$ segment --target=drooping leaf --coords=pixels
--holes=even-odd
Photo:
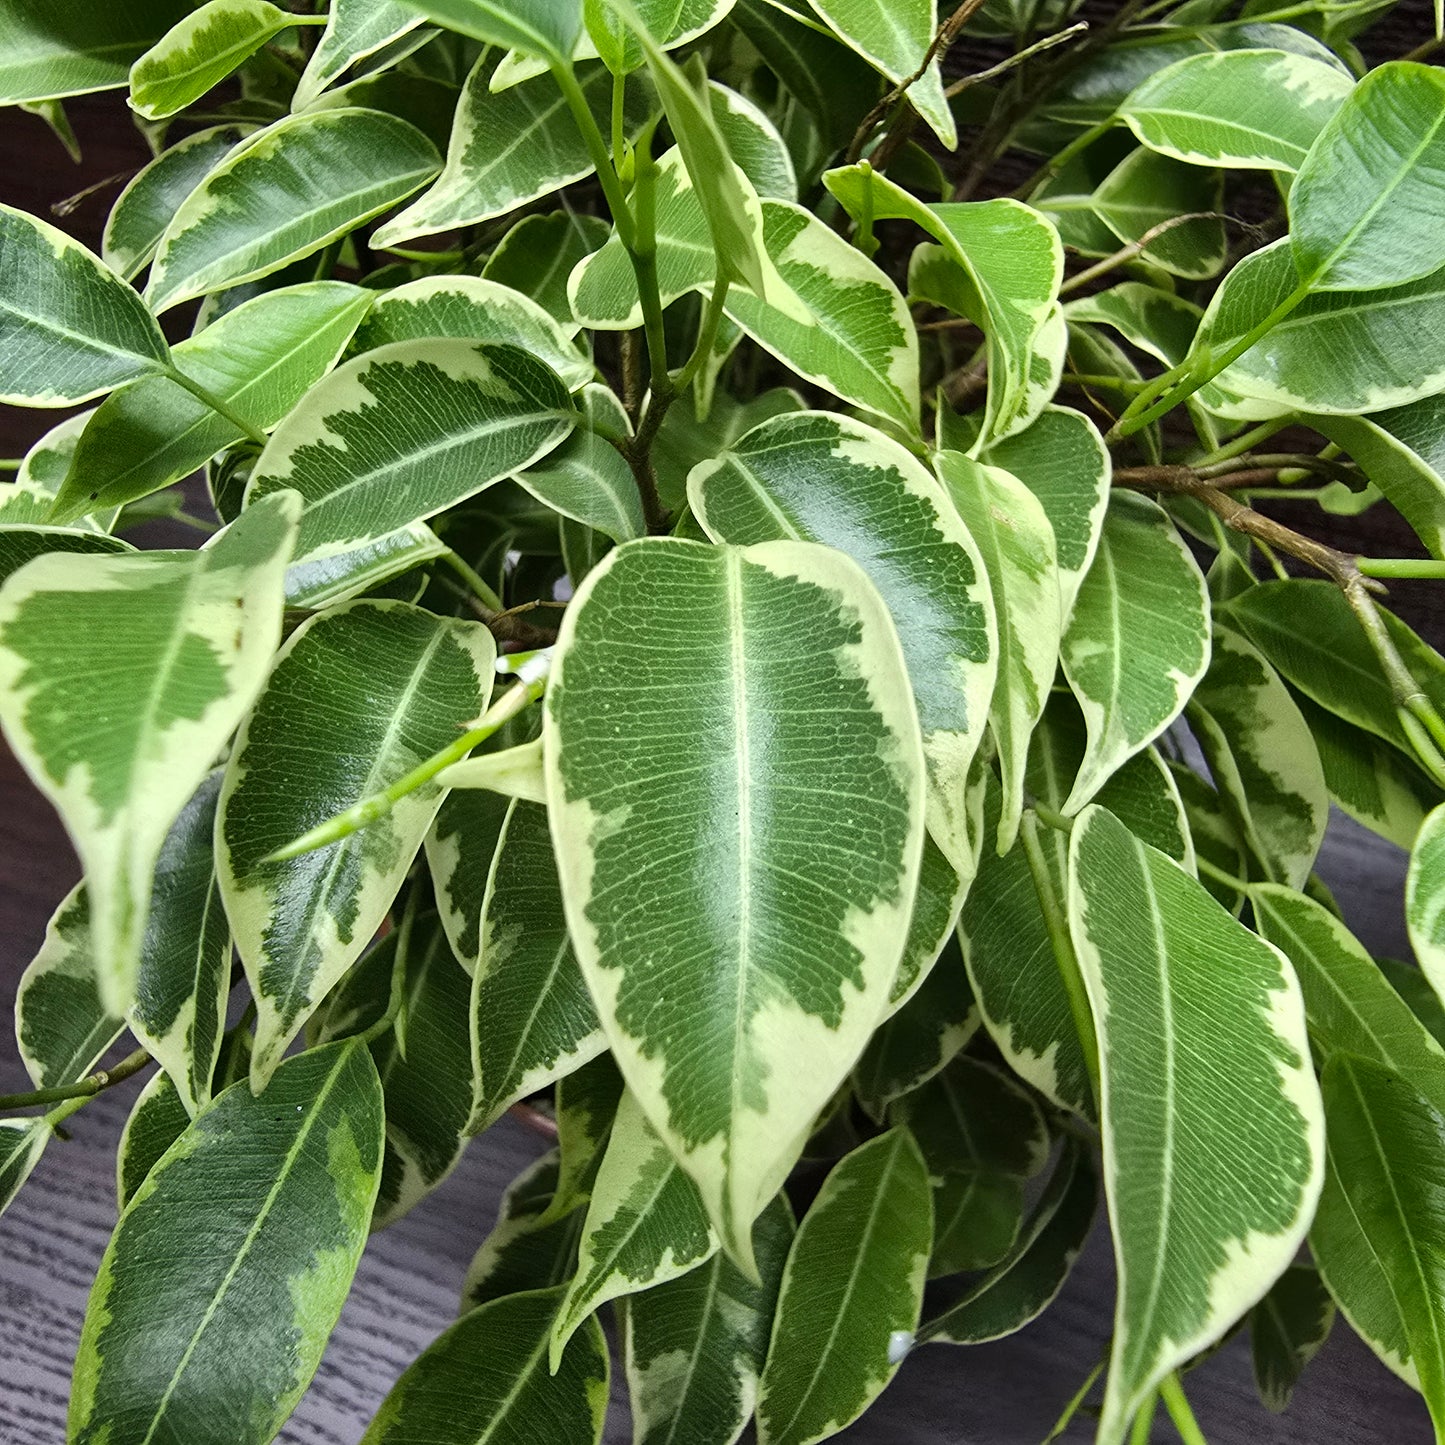
[[[420,1445],[441,1439],[461,1445],[498,1445],[537,1438],[539,1427],[558,1445],[600,1445],[608,1395],[609,1359],[602,1332],[593,1320],[574,1338],[555,1373],[549,1372],[547,1350],[553,1318],[562,1298],[561,1288],[507,1295],[469,1312],[447,1330],[402,1374],[365,1434],[361,1445]]]
[[[213,168],[178,208],[157,247],[145,299],[158,314],[187,299],[270,274],[290,262],[310,254],[404,198],[436,174],[441,162],[431,141],[408,122],[378,111],[343,108],[287,117]]]
[[[331,0],[327,23],[298,83],[292,101],[292,110],[303,110],[340,79],[353,66],[421,26],[423,18],[414,7],[401,0]]]
[[[896,1128],[862,1145],[834,1168],[800,1226],[785,1267],[757,1409],[759,1445],[802,1445],[827,1437],[853,1421],[887,1385],[914,1341],[933,1232],[928,1170],[908,1130]]]
[[[1227,260],[1226,234],[1220,213],[1223,201],[1221,176],[1141,147],[1123,160],[1098,187],[1093,196],[1094,210],[1120,243],[1132,244],[1150,237],[1140,252],[1141,257],[1173,274],[1194,280],[1217,275]]]
[[[568,932],[545,806],[519,799],[512,801],[500,831],[481,914],[480,949],[470,1003],[472,1099],[469,1133],[485,1129],[518,1099],[535,1092],[588,1062],[606,1047]]]
[[[552,1358],[554,1365],[574,1331],[607,1300],[622,1297],[680,1277],[718,1252],[718,1243],[697,1190],[653,1129],[630,1091],[623,1093],[591,1194],[579,1245],[577,1268],[553,1327]]]
[[[1142,1401],[1163,1376],[1221,1336],[1290,1264],[1309,1224],[1318,1194],[1324,1154],[1322,1106],[1310,1061],[1300,989],[1284,956],[1244,928],[1168,857],[1140,842],[1113,816],[1097,806],[1085,812],[1074,826],[1070,850],[1069,923],[1099,1035],[1105,1180],[1120,1280],[1114,1342],[1098,1440],[1117,1445]]]
[[[0,1215],[7,1208],[29,1177],[53,1133],[52,1126],[41,1116],[27,1118],[8,1118],[0,1121]]]
[[[118,278],[94,254],[56,228],[21,211],[0,204],[0,394],[0,402],[35,407],[61,407],[84,401],[146,374],[164,370],[169,362],[169,348],[156,322],[134,290]]]
[[[926,206],[890,181],[859,165],[828,172],[824,182],[854,218],[911,219],[938,241],[958,268],[958,308],[985,332],[990,384],[981,440],[985,445],[1026,427],[1051,398],[1031,388],[1031,365],[1042,334],[1050,322],[1062,277],[1063,251],[1056,229],[1046,217],[1017,201],[952,202]]]
[[[1241,831],[1268,878],[1300,889],[1310,874],[1326,830],[1329,800],[1323,771],[1308,725],[1275,670],[1246,639],[1228,628],[1214,628],[1210,664],[1191,701],[1188,716],[1217,788],[1232,808]]]
[[[440,24],[477,39],[564,64],[570,61],[582,29],[582,0],[406,0],[410,4]]]
[[[549,689],[545,731],[550,816],[571,935],[615,1057],[648,1117],[697,1183],[726,1248],[746,1266],[750,1226],[794,1161],[812,1121],[853,1064],[887,998],[904,946],[923,837],[924,767],[904,660],[882,602],[855,563],[824,547],[787,541],[741,548],[649,539],[620,546],[589,577],[565,616]],[[641,870],[655,880],[645,913],[635,907]],[[686,807],[679,806],[679,772],[696,777]]]
[[[1303,55],[1280,50],[1246,49],[1189,56],[1157,72],[1132,91],[1118,113],[1145,145],[1173,158],[1194,164],[1291,172],[1299,170],[1316,137],[1351,92],[1351,79],[1334,67]]]
[[[190,1125],[191,1118],[168,1074],[159,1069],[147,1082],[135,1101],[121,1134],[116,1158],[117,1209],[123,1212],[159,1160]]]
[[[225,1090],[161,1159],[131,1199],[101,1262],[82,1330],[71,1401],[68,1438],[80,1445],[133,1445],[162,1437],[265,1445],[279,1430],[309,1383],[344,1301],[363,1248],[381,1171],[383,1119],[380,1083],[365,1048],[348,1042],[305,1053],[281,1066],[265,1096],[254,1097],[244,1080]]]
[[[265,293],[227,313],[194,337],[175,346],[172,356],[176,368],[207,389],[260,431],[275,426],[333,364],[374,299],[369,291],[339,281],[317,281]],[[169,378],[144,378],[107,398],[82,432],[51,517],[59,523],[142,498],[187,476],[242,435],[236,425]]]
[[[143,119],[154,121],[170,117],[210,91],[270,40],[296,23],[294,15],[264,0],[208,0],[179,22],[133,64],[130,73],[130,103]]]
[[[599,217],[565,210],[526,216],[506,234],[488,259],[482,273],[484,278],[512,288],[535,301],[571,333],[577,329],[567,292],[568,277],[577,264],[604,245],[611,228]]]
[[[926,1323],[920,1333],[920,1343],[980,1344],[1014,1333],[1036,1318],[1057,1296],[1090,1233],[1096,1209],[1098,1182],[1087,1150],[1067,1141],[1046,1187],[1009,1255],[940,1315]]]
[[[90,557],[51,553],[11,577],[0,594],[0,719],[15,755],[61,814],[84,865],[102,1000],[117,1015],[130,1005],[144,936],[154,865],[169,829],[261,686],[280,634],[283,572],[295,533],[297,498],[280,494],[219,534],[201,551]],[[105,687],[107,726],[93,727],[96,687]]]
[[[1322,1079],[1328,1128],[1328,1150],[1324,1189],[1310,1237],[1311,1251],[1328,1288],[1351,1325],[1389,1368],[1423,1394],[1438,1435],[1445,1429],[1445,1243],[1441,1223],[1445,1118],[1407,1079],[1379,1064],[1341,1053],[1327,1063]]]
[[[1439,996],[1445,999],[1445,803],[1428,814],[1414,843],[1405,885],[1405,912],[1411,943],[1421,969]]]
[[[631,5],[642,25],[665,50],[676,49],[710,30],[723,19],[731,8],[733,0],[633,0]],[[618,8],[604,0],[585,0],[584,11],[585,30],[574,54],[579,58],[602,57],[612,73],[620,75],[630,74],[644,65],[645,58],[640,45],[623,20]],[[520,57],[510,56],[508,60],[509,71]],[[534,60],[529,69],[538,65]]]
[[[402,798],[388,815],[340,841],[285,861],[267,862],[267,857],[345,808],[381,790],[457,738],[459,730],[485,710],[491,689],[496,644],[479,623],[442,618],[400,602],[362,601],[331,610],[310,620],[288,640],[228,762],[217,825],[217,865],[226,906],[259,1013],[251,1078],[261,1088],[308,1015],[360,955],[387,912],[442,799],[443,789],[432,780]]]
[[[753,1413],[784,1264],[796,1228],[786,1198],[780,1195],[760,1216],[754,1231],[754,1255],[763,1284],[754,1284],[721,1252],[681,1277],[625,1298],[623,1348],[637,1445],[678,1445],[684,1441],[708,1441],[712,1445],[734,1445]]]
[[[866,571],[896,620],[918,710],[930,780],[928,819],[930,834],[958,873],[971,876],[974,844],[966,813],[966,784],[972,759],[981,741],[998,664],[997,628],[984,560],[941,485],[902,446],[863,424],[832,414],[805,412],[779,416],[752,430],[718,459],[700,464],[689,476],[688,494],[693,513],[714,540],[741,545],[773,540],[818,542],[849,554]]]
[[[1086,803],[1118,767],[1161,734],[1179,714],[1208,667],[1210,656],[1209,603],[1203,575],[1168,517],[1157,505],[1132,493],[1115,493],[1110,501],[1097,554],[1081,588],[1061,646],[1063,670],[1082,708],[1088,728],[1087,752],[1063,811],[1073,814]]]
[[[385,548],[398,531],[452,506],[546,454],[564,438],[576,419],[564,383],[545,365],[514,345],[448,339],[399,342],[365,354],[330,373],[276,429],[255,467],[246,494],[246,507],[280,487],[300,491],[304,504],[295,558],[287,579],[288,599],[293,605],[326,601],[349,585],[349,567],[336,568],[338,560],[371,547]]]
[[[245,125],[219,125],[182,138],[136,174],[118,196],[107,218],[102,240],[102,258],[123,280],[131,281],[148,263],[176,210],[214,166],[249,132]]]
[[[1307,1265],[1291,1265],[1249,1315],[1253,1369],[1258,1395],[1267,1408],[1277,1413],[1285,1411],[1302,1371],[1327,1340],[1337,1310],[1316,1269]]]
[[[1290,243],[1300,278],[1315,290],[1373,290],[1417,280],[1445,266],[1445,249],[1438,232],[1438,200],[1445,183],[1445,76],[1434,66],[1394,61],[1370,72],[1356,85],[1316,139],[1290,191]]]

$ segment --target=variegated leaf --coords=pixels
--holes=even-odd
[[[590,1193],[624,1089],[622,1078],[609,1053],[604,1053],[558,1081],[554,1097],[560,1158],[554,1196],[546,1211],[549,1218],[558,1217],[590,1198]]]
[[[485,42],[518,50],[527,55],[565,63],[571,58],[582,31],[582,6],[573,0],[558,4],[556,0],[407,0],[438,23]]]
[[[134,1445],[163,1438],[262,1445],[277,1433],[311,1380],[345,1299],[363,1248],[381,1168],[383,1113],[377,1073],[365,1049],[352,1041],[303,1054],[282,1066],[264,1097],[253,1096],[245,1081],[231,1086],[198,1116],[131,1198],[101,1262],[82,1329],[70,1408],[68,1438],[78,1445]]]
[[[318,281],[265,293],[220,317],[197,335],[173,348],[174,365],[260,431],[275,426],[334,363],[374,299],[372,292],[337,281]],[[242,437],[238,427],[169,378],[144,378],[109,397],[86,423],[50,517],[55,523],[70,524],[80,517],[142,498],[193,473],[215,454]]]
[[[759,1445],[806,1445],[832,1435],[857,1418],[886,1386],[914,1342],[933,1230],[928,1171],[908,1130],[897,1127],[854,1150],[833,1169],[800,1226],[784,1272],[766,1365],[761,1380],[757,1413]]]
[[[267,862],[268,857],[339,811],[383,789],[457,738],[459,730],[484,711],[491,691],[495,643],[481,624],[441,618],[402,602],[349,603],[311,619],[288,640],[228,762],[217,825],[217,865],[226,906],[259,1013],[251,1076],[259,1089],[271,1075],[286,1047],[327,992],[356,961],[385,916],[443,797],[435,780],[404,796],[387,816],[336,843],[287,860]]]
[[[292,110],[303,110],[340,79],[353,66],[417,29],[423,18],[416,9],[400,0],[330,0],[327,23],[298,83],[292,101]]]
[[[567,288],[569,274],[584,259],[605,244],[611,229],[602,218],[568,210],[524,216],[501,240],[488,259],[482,273],[484,279],[493,280],[533,299],[571,335],[579,327],[571,308]]]
[[[213,168],[177,210],[157,247],[146,292],[147,301],[158,314],[188,299],[269,274],[316,250],[399,201],[435,175],[441,160],[426,135],[396,116],[356,108],[343,108],[287,117]]]
[[[374,550],[388,551],[401,530],[452,506],[546,454],[566,436],[576,419],[564,383],[544,364],[514,345],[446,339],[398,342],[357,357],[320,382],[275,431],[255,467],[246,491],[246,507],[281,487],[300,491],[304,504],[296,552],[287,580],[288,600],[294,605],[317,605],[355,587],[353,558],[368,560]],[[373,424],[378,412],[388,418],[384,429]]]
[[[94,413],[93,408],[68,417],[53,427],[32,446],[22,459],[13,481],[0,483],[0,528],[14,528],[16,536],[22,527],[34,529],[48,518],[58,492],[70,467],[80,436]],[[108,533],[116,521],[115,512],[107,512],[77,522],[74,529],[101,533]],[[128,545],[118,542],[113,550],[126,550]],[[17,562],[10,570],[17,570],[22,563]]]
[[[1300,988],[1284,956],[1241,926],[1169,857],[1138,841],[1117,819],[1095,806],[1078,818],[1070,845],[1069,923],[1099,1037],[1105,1179],[1120,1283],[1111,1364],[1098,1437],[1102,1445],[1121,1443],[1134,1415],[1163,1376],[1218,1338],[1261,1297],[1292,1260],[1307,1230],[1319,1194],[1323,1162],[1323,1109],[1310,1060]]]
[[[631,0],[632,6],[643,26],[663,49],[673,50],[702,35],[719,23],[732,7],[733,0]],[[574,53],[578,59],[600,56],[615,74],[631,74],[646,62],[638,41],[623,24],[617,8],[601,0],[584,6],[585,30]],[[523,62],[516,70],[536,68],[538,61]],[[508,68],[522,57],[508,56]]]
[[[721,1252],[680,1278],[627,1297],[623,1305],[624,1355],[637,1445],[679,1445],[685,1441],[707,1441],[711,1445],[734,1445],[753,1413],[784,1264],[796,1227],[786,1198],[780,1195],[760,1216],[754,1231],[754,1253],[762,1283],[754,1284]]]
[[[1156,504],[1129,492],[1111,496],[1098,552],[1082,586],[1062,642],[1063,670],[1082,708],[1088,729],[1088,747],[1064,811],[1071,814],[1083,807],[1122,764],[1159,736],[1180,713],[1208,667],[1210,656],[1209,601],[1203,575],[1170,520]]]
[[[122,1213],[158,1162],[190,1125],[191,1118],[168,1074],[159,1069],[147,1082],[138,1096],[128,1116],[117,1147],[116,1164],[117,1209]]]
[[[42,1116],[27,1118],[8,1118],[0,1121],[0,1215],[7,1208],[29,1177],[53,1133],[52,1127]]]
[[[697,1183],[725,1246],[746,1267],[751,1224],[795,1161],[812,1121],[855,1061],[886,1003],[903,951],[923,842],[924,762],[905,663],[885,607],[857,564],[825,547],[788,541],[741,548],[649,539],[620,546],[594,570],[565,615],[549,692],[544,734],[550,814],[570,932],[614,1055],[652,1123]],[[785,872],[798,886],[774,886]]]
[[[35,407],[61,407],[84,401],[141,376],[167,369],[170,351],[156,321],[135,291],[106,267],[99,258],[57,228],[8,206],[0,206],[0,385],[0,402]]]
[[[714,540],[741,545],[780,539],[820,543],[848,554],[865,570],[896,621],[917,706],[929,776],[928,822],[930,833],[958,874],[972,876],[975,844],[967,816],[966,787],[970,765],[982,739],[997,668],[997,628],[984,560],[937,480],[899,444],[862,423],[832,414],[807,412],[782,415],[755,427],[718,459],[700,464],[689,476],[688,495],[694,515]]]
[[[773,122],[764,111],[745,96],[715,81],[709,81],[708,92],[711,111],[731,157],[749,180],[761,198],[795,202],[798,198],[798,181],[791,153]],[[721,9],[724,0],[700,0]],[[726,0],[726,8],[731,8],[732,0]]]
[[[1307,1264],[1292,1265],[1253,1310],[1250,1317],[1251,1354],[1257,1392],[1268,1409],[1279,1414],[1286,1409],[1303,1369],[1325,1344],[1335,1320],[1336,1307],[1317,1270]]]
[[[577,1268],[553,1327],[551,1357],[554,1368],[573,1332],[605,1302],[681,1277],[716,1253],[720,1246],[696,1187],[649,1123],[635,1096],[629,1091],[623,1094],[592,1192],[580,1241]]]
[[[1406,880],[1405,910],[1410,940],[1420,967],[1439,997],[1445,1000],[1445,804],[1441,804],[1427,816],[1414,843]]]
[[[0,713],[10,745],[34,781],[59,810],[84,865],[102,1000],[117,1015],[131,1004],[145,930],[154,866],[169,829],[260,688],[280,635],[283,573],[295,534],[297,498],[281,493],[222,532],[198,552],[151,552],[101,558],[51,553],[11,577],[0,593]],[[97,687],[105,689],[106,727],[95,727]]]
[[[481,914],[480,952],[471,997],[471,1066],[473,1093],[469,1132],[484,1130],[518,1099],[535,1092],[583,1065],[607,1047],[567,930],[545,805],[518,799],[513,801],[500,830]]]

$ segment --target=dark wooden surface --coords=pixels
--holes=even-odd
[[[28,1186],[0,1224],[0,1445],[58,1445],[63,1439],[69,1373],[90,1282],[115,1218],[113,1158],[119,1131],[138,1086],[134,1081],[102,1097],[71,1120],[72,1142],[51,1146]],[[506,1182],[544,1145],[510,1119],[474,1143],[453,1175],[423,1206],[372,1242],[315,1384],[280,1438],[290,1445],[352,1445],[402,1367],[453,1318],[466,1263],[491,1226]],[[1114,1293],[1107,1240],[1098,1233],[1058,1302],[1039,1322],[1006,1342],[967,1350],[933,1346],[914,1353],[876,1408],[843,1437],[860,1445],[1035,1445],[1104,1350]],[[1280,1420],[1265,1413],[1254,1397],[1245,1342],[1238,1338],[1189,1377],[1189,1392],[1211,1445],[1424,1445],[1432,1438],[1423,1405],[1341,1325],[1306,1376],[1291,1412]],[[48,914],[74,881],[76,866],[60,825],[0,748],[0,1014],[0,1091],[25,1087],[8,1022],[18,977],[39,943]],[[144,150],[114,96],[71,106],[87,159],[74,168],[39,120],[10,111],[0,113],[0,200],[38,212],[80,187],[144,161]],[[1377,952],[1405,953],[1400,907],[1403,856],[1343,822],[1331,832],[1321,870],[1337,890],[1354,926]],[[16,455],[60,415],[0,410],[0,455]],[[80,205],[62,224],[93,246],[115,187]],[[1433,598],[1416,592],[1411,618],[1438,643],[1445,635]],[[607,1441],[621,1445],[630,1435],[617,1375]],[[1177,1437],[1161,1422],[1152,1437],[1161,1444]],[[1072,1443],[1091,1438],[1083,1422],[1065,1438]]]

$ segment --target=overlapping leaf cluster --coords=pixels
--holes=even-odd
[[[119,1148],[119,1222],[96,1281],[75,1367],[73,1442],[259,1445],[277,1434],[315,1372],[370,1230],[398,1219],[447,1177],[468,1141],[524,1099],[555,1116],[559,1147],[516,1180],[464,1283],[461,1317],[401,1376],[366,1435],[367,1445],[600,1440],[611,1370],[600,1319],[616,1322],[639,1443],[806,1445],[857,1420],[917,1345],[971,1345],[1021,1330],[1053,1301],[1106,1199],[1120,1288],[1097,1439],[1142,1438],[1159,1403],[1197,1440],[1178,1371],[1247,1326],[1263,1403],[1280,1410],[1339,1310],[1445,1429],[1445,658],[1388,609],[1382,578],[1445,578],[1445,74],[1416,57],[1368,68],[1353,40],[1381,5],[1126,4],[1085,24],[1063,3],[908,0],[230,0],[10,1],[0,95],[64,127],[64,97],[123,85],[156,155],[115,197],[99,257],[41,219],[0,207],[0,400],[71,414],[0,482],[0,723],[72,835],[85,869],[20,986],[15,1036],[36,1092],[3,1101],[0,1200],[10,1201],[70,1111],[153,1061]],[[1412,855],[1403,902],[1419,965],[1370,958],[1315,871],[1332,804]],[[1366,508],[1393,509],[1424,555],[1370,558],[1321,542]],[[137,551],[123,534],[160,514],[210,534],[197,550]],[[141,1048],[94,1073],[127,1029]]]

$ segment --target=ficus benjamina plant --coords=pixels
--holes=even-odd
[[[1388,579],[1445,577],[1445,74],[1415,56],[1368,68],[1353,40],[1380,4],[1135,0],[1075,16],[1067,0],[625,0],[219,0],[3,1],[0,96],[64,126],[64,96],[122,86],[155,154],[114,199],[99,256],[39,217],[0,207],[0,401],[72,409],[0,485],[0,716],[9,745],[64,820],[84,867],[19,987],[15,1039],[35,1090],[0,1100],[0,1185],[8,1202],[70,1114],[120,1079],[151,1069],[119,1146],[119,1213],[80,1335],[68,1429],[74,1445],[260,1445],[276,1436],[313,1376],[369,1235],[425,1201],[471,1139],[518,1105],[555,1119],[558,1147],[516,1180],[467,1277],[459,1318],[395,1382],[365,1445],[585,1444],[602,1436],[612,1324],[641,1445],[806,1445],[856,1421],[914,1349],[991,1341],[1026,1327],[1057,1295],[1105,1200],[1118,1271],[1117,1319],[1095,1409],[1101,1445],[1144,1439],[1159,1405],[1199,1445],[1180,1372],[1236,1329],[1249,1330],[1262,1404],[1279,1410],[1339,1313],[1445,1424],[1445,658],[1389,609]],[[1412,855],[1402,900],[1419,967],[1370,957],[1313,870],[1332,804]],[[1335,545],[1364,508],[1395,509],[1421,555],[1377,558]],[[124,533],[160,515],[207,535],[195,549],[136,550]],[[136,1051],[99,1070],[126,1030]]]

